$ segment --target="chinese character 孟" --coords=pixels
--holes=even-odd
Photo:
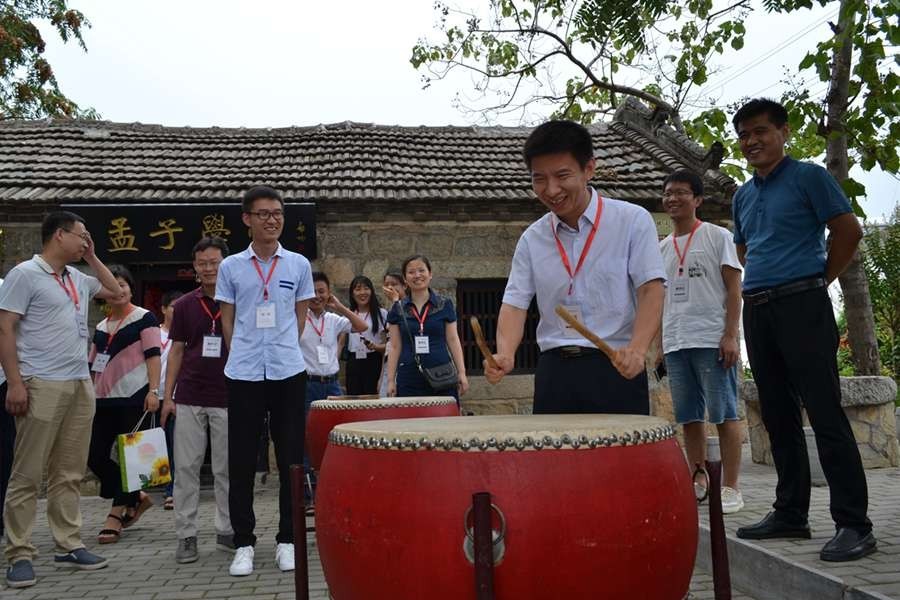
[[[202,222],[202,237],[219,237],[227,240],[227,238],[231,233],[230,229],[225,228],[225,217],[221,214],[210,214],[203,217]]]
[[[112,245],[108,250],[109,252],[132,251],[139,251],[134,245],[135,241],[135,236],[131,233],[132,229],[128,226],[126,217],[120,217],[111,220],[108,231],[109,239]]]
[[[164,235],[168,236],[168,242],[160,246],[161,249],[168,250],[172,250],[175,245],[175,239],[174,234],[178,232],[182,232],[184,228],[176,226],[176,219],[167,219],[158,222],[160,229],[150,233],[150,237],[156,237]]]

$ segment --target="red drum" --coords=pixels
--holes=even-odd
[[[495,562],[494,579],[497,600],[558,600],[562,598],[661,600],[683,600],[688,591],[698,543],[698,513],[688,466],[674,438],[674,428],[662,419],[627,415],[547,415],[415,419],[344,424],[333,429],[317,492],[316,534],[321,561],[329,590],[335,600],[394,600],[398,598],[438,600],[475,600],[471,507],[473,493],[486,491],[492,494]]]
[[[389,419],[401,419],[421,417],[434,417],[459,416],[459,410],[454,398],[443,396],[437,397],[404,397],[373,399],[348,399],[337,397],[333,399],[313,401],[308,416],[306,427],[306,449],[313,469],[320,470],[328,439],[328,435],[336,425],[353,422]]]

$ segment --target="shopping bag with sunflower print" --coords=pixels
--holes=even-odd
[[[150,412],[145,412],[133,430],[129,433],[117,435],[118,457],[123,491],[133,492],[167,484],[171,481],[171,471],[164,429],[160,427],[155,427],[155,415],[151,414],[151,428],[139,431],[141,425]]]

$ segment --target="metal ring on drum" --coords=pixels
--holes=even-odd
[[[491,493],[494,548],[494,586],[497,600],[555,600],[561,598],[628,598],[660,600],[683,600],[688,591],[698,542],[698,516],[690,472],[668,421],[652,417],[624,415],[540,415],[390,420],[343,424],[333,428],[319,481],[316,526],[317,543],[328,587],[335,600],[422,598],[433,600],[475,600],[475,590],[470,538],[472,495],[477,492]]]

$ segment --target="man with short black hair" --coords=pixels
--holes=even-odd
[[[276,538],[276,563],[283,572],[294,569],[294,543],[289,469],[292,464],[301,464],[304,445],[304,419],[306,368],[300,345],[300,337],[304,328],[309,300],[315,296],[309,261],[301,255],[284,249],[278,241],[284,226],[284,204],[279,193],[267,186],[257,186],[247,191],[243,200],[243,222],[251,231],[252,242],[246,250],[226,258],[220,266],[215,299],[220,302],[223,338],[230,351],[225,368],[228,403],[229,506],[236,550],[229,572],[234,576],[246,576],[252,573],[256,538],[254,534],[253,493],[257,445],[267,412],[279,470],[279,529]]]
[[[537,198],[550,212],[530,226],[522,235],[516,248],[498,322],[496,359],[498,370],[485,365],[486,379],[495,384],[514,368],[514,356],[523,336],[528,307],[536,296],[540,317],[536,336],[541,353],[535,378],[534,413],[606,413],[649,414],[649,396],[644,357],[659,328],[663,304],[665,275],[653,220],[644,208],[624,201],[601,197],[589,184],[595,173],[592,139],[586,128],[571,121],[550,121],[534,129],[526,142],[523,153]],[[554,313],[559,304],[616,350],[612,361]]]
[[[787,538],[809,538],[810,471],[800,409],[803,405],[812,427],[831,497],[831,512],[837,532],[820,553],[821,560],[838,562],[856,559],[876,551],[876,542],[867,513],[868,498],[866,478],[851,427],[841,405],[841,391],[836,358],[839,336],[827,287],[849,265],[863,233],[839,184],[823,167],[786,157],[784,147],[790,133],[787,109],[770,99],[755,99],[742,106],[733,119],[742,152],[755,171],[752,180],[742,185],[733,198],[734,240],[739,258],[745,267],[743,323],[750,362],[759,395],[763,422],[769,435],[778,478],[774,508],[760,523],[738,529],[737,536],[748,539]],[[830,245],[826,248],[824,229],[831,231]]]
[[[95,406],[94,392],[88,369],[88,306],[91,298],[115,299],[125,295],[113,275],[95,255],[94,245],[82,218],[68,211],[51,212],[42,223],[42,252],[12,269],[0,289],[0,362],[8,379],[6,410],[15,417],[17,432],[12,471],[4,507],[4,522],[7,536],[6,555],[10,565],[6,575],[7,585],[16,589],[36,584],[32,561],[37,551],[30,540],[35,518],[39,490],[45,468],[48,475],[47,517],[56,546],[55,565],[92,571],[107,566],[107,560],[89,552],[81,541],[80,485],[85,471]],[[83,258],[98,277],[89,276],[67,266]]]
[[[175,521],[178,542],[174,558],[178,564],[191,563],[199,559],[197,517],[200,493],[200,472],[207,449],[208,435],[216,504],[215,528],[217,549],[233,552],[233,533],[229,513],[228,435],[227,392],[224,373],[228,350],[222,346],[221,306],[214,300],[219,265],[229,253],[225,240],[215,237],[204,237],[192,249],[193,267],[200,285],[197,289],[181,297],[172,307],[169,353],[161,421],[165,427],[169,419],[174,417]]]

